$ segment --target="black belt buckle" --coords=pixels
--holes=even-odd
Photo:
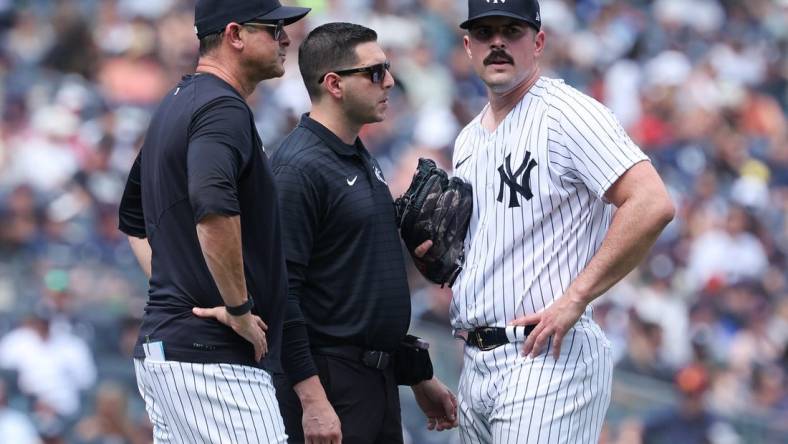
[[[368,367],[373,368],[380,370],[383,370],[388,367],[390,359],[389,353],[381,351],[365,351],[362,355],[362,363]]]
[[[483,351],[487,351],[492,350],[496,348],[501,345],[492,339],[497,331],[497,327],[478,327],[469,333],[475,338],[476,345],[479,350]],[[485,341],[485,337],[486,337],[492,341]]]

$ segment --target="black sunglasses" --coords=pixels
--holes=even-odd
[[[242,24],[242,26],[261,27],[265,28],[271,32],[272,36],[275,41],[279,40],[282,34],[284,27],[284,20],[280,20],[275,23],[268,23],[252,21],[246,22]],[[273,30],[270,29],[273,28]]]
[[[382,83],[386,73],[390,68],[390,61],[385,61],[385,62],[369,66],[336,71],[332,71],[321,76],[318,83],[322,83],[327,75],[332,72],[340,76],[356,74],[357,73],[369,73],[371,82],[375,84]]]

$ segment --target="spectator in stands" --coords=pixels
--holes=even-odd
[[[0,339],[0,368],[18,371],[20,390],[27,395],[37,398],[40,403],[48,405],[56,413],[64,418],[70,418],[79,413],[81,392],[95,384],[96,370],[91,351],[85,341],[65,329],[55,332],[50,329],[51,314],[44,306],[39,308],[25,320],[21,326],[11,331]]]
[[[98,387],[95,397],[95,405],[93,414],[82,419],[75,427],[75,435],[80,443],[89,444],[102,444],[106,443],[125,444],[135,444],[145,442],[141,438],[136,425],[131,421],[127,407],[128,395],[121,387],[111,383],[103,383]]]
[[[615,368],[619,370],[637,374],[661,380],[670,380],[672,374],[668,366],[662,360],[660,355],[663,338],[663,332],[659,324],[651,320],[642,319],[634,313],[630,315],[629,334],[627,342],[628,347],[625,355]]]
[[[667,411],[648,420],[642,430],[642,444],[704,444],[717,442],[721,434],[729,436],[733,433],[729,426],[722,422],[707,410],[704,404],[704,395],[709,385],[709,375],[707,370],[701,366],[694,365],[683,368],[675,375],[675,386],[680,399],[678,407]]]
[[[40,444],[41,442],[39,438],[34,425],[28,417],[23,413],[9,407],[6,390],[6,382],[0,379],[0,436],[4,442],[19,444]]]

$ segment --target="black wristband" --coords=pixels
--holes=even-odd
[[[417,337],[410,335],[406,335],[396,351],[394,359],[394,375],[398,385],[407,385],[412,386],[424,381],[431,379],[433,376],[433,368],[427,348],[428,344]]]
[[[245,302],[237,306],[232,307],[230,306],[225,306],[226,310],[230,315],[235,316],[241,316],[251,311],[254,306],[254,300],[249,296]]]

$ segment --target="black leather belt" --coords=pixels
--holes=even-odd
[[[361,363],[368,367],[380,370],[386,369],[390,363],[391,358],[389,353],[382,351],[370,350],[366,350],[360,347],[351,345],[339,345],[335,346],[328,346],[312,347],[311,349],[314,354],[338,357]]]
[[[457,333],[457,336],[465,341],[467,345],[475,347],[483,351],[491,350],[511,342],[507,334],[505,327],[478,327],[471,330],[464,330]],[[517,327],[524,329],[524,337],[531,333],[536,325],[530,325],[525,327]]]

